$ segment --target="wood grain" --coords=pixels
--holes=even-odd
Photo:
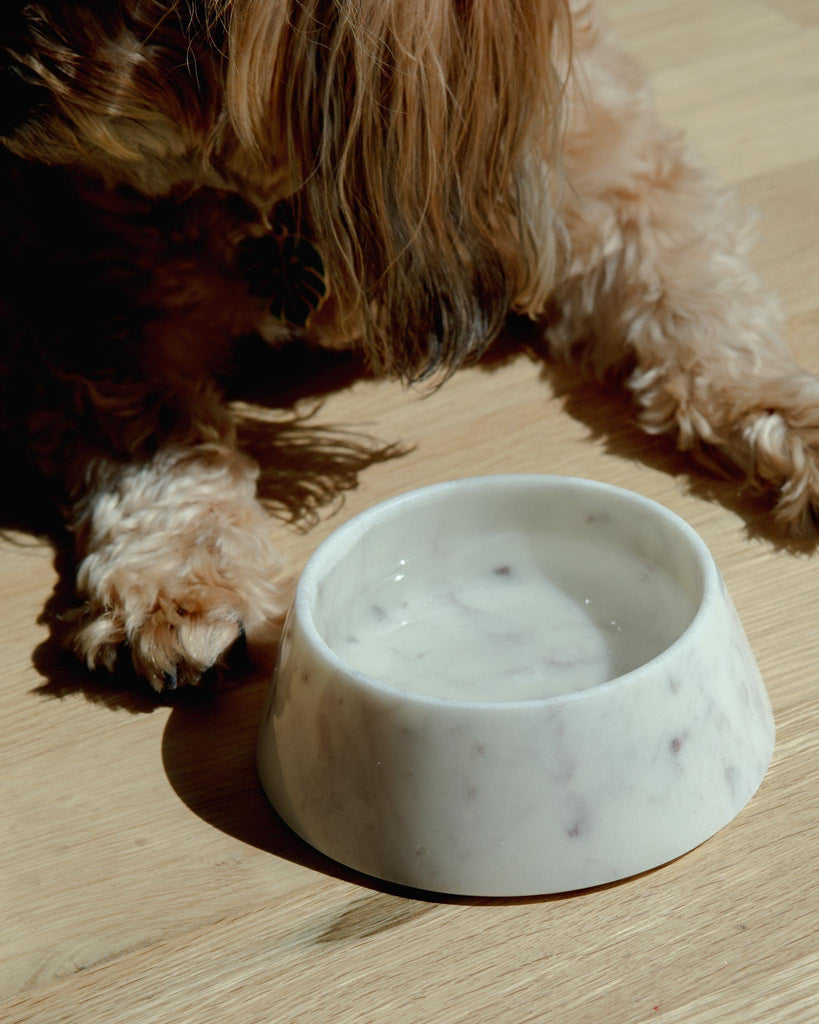
[[[59,654],[39,618],[57,580],[52,549],[22,528],[0,540],[2,679],[0,835],[0,1019],[30,1024],[198,1021],[310,1022],[635,1024],[646,1021],[809,1024],[819,1019],[819,828],[819,741],[814,600],[819,596],[817,556],[783,546],[772,533],[765,505],[692,470],[665,442],[642,439],[618,396],[595,393],[525,354],[465,371],[429,398],[361,378],[349,383],[347,367],[302,380],[294,409],[305,416],[322,399],[321,408],[262,458],[268,471],[302,458],[318,509],[279,530],[282,546],[296,572],[318,542],[344,519],[391,493],[450,477],[505,471],[572,473],[630,487],[668,505],[691,522],[711,547],[733,595],[772,696],[778,729],[774,762],[758,794],[737,819],[706,844],[664,868],[613,886],[567,896],[507,901],[444,899],[384,887],[336,866],[298,842],[271,814],[256,783],[252,745],[267,672],[251,670],[236,689],[187,706],[158,706],[129,688],[111,689]],[[813,0],[608,0],[611,17],[654,76],[658,101],[669,122],[683,128],[721,177],[762,213],[756,266],[783,297],[790,339],[804,362],[819,373],[819,17]],[[404,454],[368,465],[362,446],[403,444]],[[292,490],[290,508],[306,509],[305,493]]]

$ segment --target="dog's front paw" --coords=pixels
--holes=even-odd
[[[124,468],[114,490],[107,486],[94,495],[81,532],[85,554],[77,570],[77,588],[82,604],[68,623],[70,644],[89,667],[114,670],[125,656],[157,692],[199,683],[209,671],[220,668],[236,642],[273,640],[287,600],[286,588],[281,584],[281,561],[270,539],[270,520],[255,498],[255,467],[233,451],[201,450],[164,452],[146,465]]]
[[[782,404],[779,408],[766,409],[748,416],[743,424],[742,437],[753,457],[746,469],[750,478],[761,489],[772,483],[778,491],[774,514],[779,523],[794,537],[814,538],[819,524],[819,381],[805,375],[801,380],[797,401]],[[776,397],[775,385],[770,388],[769,396]]]
[[[160,585],[120,573],[117,580],[104,588],[104,592],[89,596],[74,618],[71,643],[77,654],[92,668],[103,667],[114,672],[123,657],[127,657],[138,674],[145,677],[156,691],[174,690],[179,686],[197,685],[209,673],[224,667],[229,652],[245,638],[247,618],[264,619],[257,609],[248,616],[246,599],[239,588],[232,588],[223,582],[211,588],[194,579],[178,578],[176,587],[166,581]],[[268,619],[254,622],[257,637],[259,626],[271,628],[281,610],[278,595],[271,594],[267,607]]]

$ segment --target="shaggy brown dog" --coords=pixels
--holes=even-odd
[[[406,379],[439,379],[485,350],[512,311],[544,323],[551,353],[578,361],[596,376],[619,371],[648,432],[674,432],[681,448],[737,466],[755,486],[777,492],[776,515],[798,532],[811,528],[818,504],[819,382],[794,365],[779,338],[776,308],[744,261],[749,232],[730,198],[712,186],[680,141],[657,125],[645,86],[589,3],[546,0],[33,0],[3,16],[5,184],[6,221],[13,225],[12,291],[36,279],[40,300],[7,311],[10,379],[42,468],[63,478],[78,546],[76,585],[82,606],[73,627],[73,645],[87,664],[112,667],[121,647],[156,688],[197,681],[243,631],[261,631],[282,610],[268,520],[255,495],[256,467],[234,447],[234,425],[212,382],[233,339],[254,332],[272,341],[295,335],[327,345],[360,345],[374,370]]]

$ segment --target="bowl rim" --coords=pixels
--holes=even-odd
[[[559,474],[516,473],[479,475],[445,480],[404,491],[381,501],[353,516],[330,533],[317,547],[307,561],[298,580],[288,618],[296,617],[305,638],[314,650],[338,672],[354,680],[359,685],[385,695],[437,706],[492,710],[553,705],[585,699],[637,682],[646,672],[668,661],[699,625],[725,587],[713,556],[702,538],[686,520],[662,504],[637,492],[598,480]],[[448,492],[476,490],[486,487],[503,489],[518,487],[526,484],[551,488],[560,486],[596,492],[629,501],[667,523],[687,545],[700,573],[702,593],[692,619],[680,635],[654,657],[626,672],[584,689],[535,697],[492,700],[442,697],[405,689],[372,676],[350,665],[327,643],[316,625],[312,609],[323,578],[332,566],[353,549],[373,523]]]

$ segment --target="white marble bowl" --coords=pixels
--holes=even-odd
[[[692,529],[670,511],[636,494],[591,481],[547,476],[496,476],[448,482],[396,497],[350,520],[319,547],[303,572],[288,619],[259,734],[258,765],[263,787],[282,819],[311,845],[347,866],[392,882],[445,893],[505,896],[560,892],[606,883],[655,867],[697,846],[731,820],[754,794],[769,765],[775,736],[770,703],[737,615],[708,549]]]

